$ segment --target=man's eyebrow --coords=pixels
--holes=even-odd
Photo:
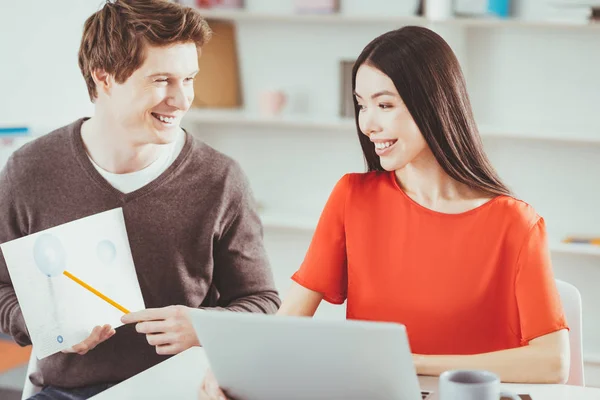
[[[147,76],[149,77],[164,76],[168,77],[172,77],[177,76],[173,74],[168,72],[158,72]],[[186,75],[187,76],[189,76],[197,74],[199,71],[198,69]]]

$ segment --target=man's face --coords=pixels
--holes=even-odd
[[[144,63],[122,84],[114,83],[106,99],[106,103],[109,109],[110,115],[114,116],[116,124],[126,131],[134,144],[163,144],[172,142],[179,131],[179,127],[182,117],[190,107],[194,97],[193,79],[198,71],[198,51],[194,43],[182,43],[164,47],[158,47],[146,46]]]

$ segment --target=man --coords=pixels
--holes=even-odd
[[[116,331],[109,326],[96,327],[85,341],[64,352],[49,357],[38,362],[39,371],[31,376],[32,383],[45,388],[35,399],[87,398],[162,361],[168,356],[199,344],[188,316],[191,308],[220,307],[233,311],[275,313],[280,303],[262,243],[262,229],[247,181],[237,163],[194,138],[178,126],[194,98],[193,81],[198,71],[198,52],[211,35],[208,26],[196,11],[165,0],[113,0],[86,20],[79,53],[79,64],[95,109],[94,117],[80,119],[36,140],[15,152],[0,175],[0,243],[107,210],[122,206],[138,278],[147,309],[123,317],[124,326]],[[31,343],[4,260],[0,256],[0,328],[23,346]]]

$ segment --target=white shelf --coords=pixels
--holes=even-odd
[[[477,28],[525,28],[558,29],[600,29],[600,23],[556,20],[529,20],[512,18],[508,19],[490,18],[485,17],[479,18],[471,18],[459,17],[441,20],[433,20],[426,17],[407,15],[379,15],[334,13],[330,14],[306,14],[253,12],[242,10],[214,9],[201,9],[201,14],[207,19],[246,22],[273,22],[296,23],[335,23],[342,24],[365,23],[392,23],[402,25],[426,25],[435,24]]]
[[[299,14],[286,13],[252,12],[241,10],[215,9],[200,9],[201,15],[206,19],[246,22],[253,22],[318,23],[337,23],[341,24],[362,23],[399,23],[409,25],[423,25],[428,23],[427,19],[423,17],[407,15],[403,16],[394,15],[344,14],[339,13],[323,14],[297,13]]]
[[[555,253],[571,254],[575,255],[579,255],[600,256],[600,246],[592,245],[588,244],[568,243],[564,243],[559,241],[555,241],[550,243],[550,250]]]
[[[553,20],[530,20],[514,18],[505,19],[491,18],[454,18],[439,22],[443,24],[449,24],[475,28],[504,28],[559,29],[573,29],[577,30],[584,29],[600,29],[600,23],[583,21]]]
[[[600,353],[591,353],[587,354],[584,354],[583,357],[585,363],[593,364],[597,364],[600,365]]]
[[[317,129],[321,131],[325,130],[344,131],[355,129],[355,124],[353,119],[347,118],[334,118],[314,116],[279,116],[271,117],[248,113],[243,111],[218,109],[214,110],[190,109],[184,118],[186,121],[205,124],[238,126],[251,127],[258,127],[262,128],[267,127],[305,129]]]
[[[265,229],[280,229],[312,232],[316,227],[318,220],[317,218],[304,217],[293,215],[278,215],[265,213],[260,215],[261,220]]]
[[[292,214],[288,215],[281,214],[277,215],[271,214],[262,214],[261,219],[263,224],[266,229],[282,229],[300,231],[313,232],[317,226],[318,218],[302,216],[297,216]],[[585,244],[576,244],[564,243],[557,240],[550,242],[549,248],[552,253],[559,253],[577,255],[583,255],[600,256],[600,246],[589,245]],[[598,359],[600,360],[600,355]]]
[[[500,138],[505,138],[529,140],[537,140],[569,143],[592,144],[600,144],[600,130],[596,131],[589,130],[587,131],[573,131],[567,132],[559,130],[555,131],[542,128],[535,129],[525,128],[523,130],[507,129],[485,125],[479,125],[481,137]]]
[[[289,116],[285,115],[274,117],[263,116],[236,110],[213,110],[191,109],[185,117],[186,122],[214,125],[268,128],[297,129],[308,130],[321,133],[325,131],[333,131],[352,132],[356,130],[354,120],[350,118],[333,117]],[[583,132],[567,132],[542,130],[526,130],[520,131],[489,126],[479,125],[481,137],[527,140],[536,140],[571,143],[596,144],[600,145],[600,130],[596,132],[591,131]]]

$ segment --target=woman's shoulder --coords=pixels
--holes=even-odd
[[[497,214],[498,218],[502,220],[506,223],[513,229],[521,231],[525,233],[529,232],[542,218],[538,213],[534,207],[525,201],[512,196],[502,195],[494,199],[494,207],[491,207],[491,211]]]
[[[386,171],[370,171],[372,172],[358,173],[347,173],[339,182],[343,182],[354,191],[367,191],[377,187],[388,186],[392,186],[392,180],[391,173]]]
[[[378,194],[384,193],[388,189],[393,187],[392,180],[389,172],[369,172],[365,173],[347,173],[340,178],[335,185],[330,196],[333,201],[345,203],[347,199],[351,198],[354,203],[362,201],[371,200]]]

